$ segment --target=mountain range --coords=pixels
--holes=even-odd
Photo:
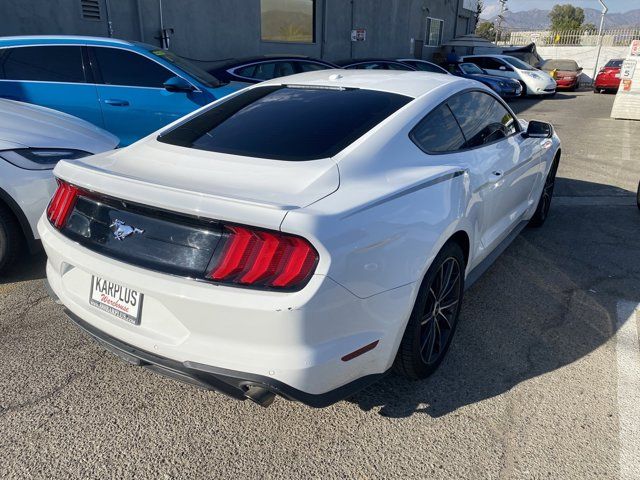
[[[551,10],[531,9],[533,10],[515,12],[511,11],[506,11],[502,25],[509,29],[524,30],[541,30],[548,29],[550,25],[548,14]],[[623,13],[606,13],[604,26],[604,29],[640,28],[640,9],[636,9]],[[585,16],[585,23],[591,23],[599,27],[601,13],[600,10],[589,8],[584,8]],[[490,18],[483,18],[481,15],[481,20],[489,21],[493,22],[497,20],[497,15]]]

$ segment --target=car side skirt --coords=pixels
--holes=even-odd
[[[497,245],[495,249],[468,273],[465,282],[465,290],[471,287],[488,269],[506,249],[509,246],[528,224],[528,220],[523,220],[517,224],[507,236]]]

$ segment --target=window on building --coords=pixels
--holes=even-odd
[[[443,30],[444,20],[427,17],[425,45],[430,46],[440,46],[442,42],[442,38]]]
[[[274,42],[311,43],[315,42],[315,0],[261,0],[261,37],[263,41]]]
[[[8,49],[4,55],[2,65],[0,65],[0,77],[5,79],[13,80],[56,82],[64,82],[81,83],[85,81],[81,51],[79,46],[35,46]]]
[[[175,74],[150,59],[136,53],[120,49],[101,47],[95,47],[94,51],[103,82],[108,85],[138,86],[142,87],[163,88],[163,84]]]

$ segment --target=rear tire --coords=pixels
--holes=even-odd
[[[22,241],[22,233],[19,224],[11,212],[5,207],[0,204],[0,272],[4,272],[14,263],[20,252]]]
[[[437,369],[447,352],[456,329],[464,290],[465,259],[462,249],[456,242],[448,242],[436,257],[424,278],[399,348],[394,364],[394,371],[408,378],[414,380],[427,378]]]
[[[536,228],[542,226],[545,222],[548,216],[554,189],[556,176],[559,162],[559,158],[556,157],[546,178],[536,210],[528,225]]]

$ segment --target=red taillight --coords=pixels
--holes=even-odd
[[[238,226],[225,226],[224,242],[214,258],[213,266],[206,277],[220,282],[280,289],[294,289],[303,285],[312,274],[318,259],[318,255],[314,248],[304,239],[296,236]]]
[[[59,229],[64,227],[69,216],[75,205],[78,196],[79,190],[78,188],[63,181],[59,181],[58,188],[53,197],[47,209],[47,217],[54,227]]]

